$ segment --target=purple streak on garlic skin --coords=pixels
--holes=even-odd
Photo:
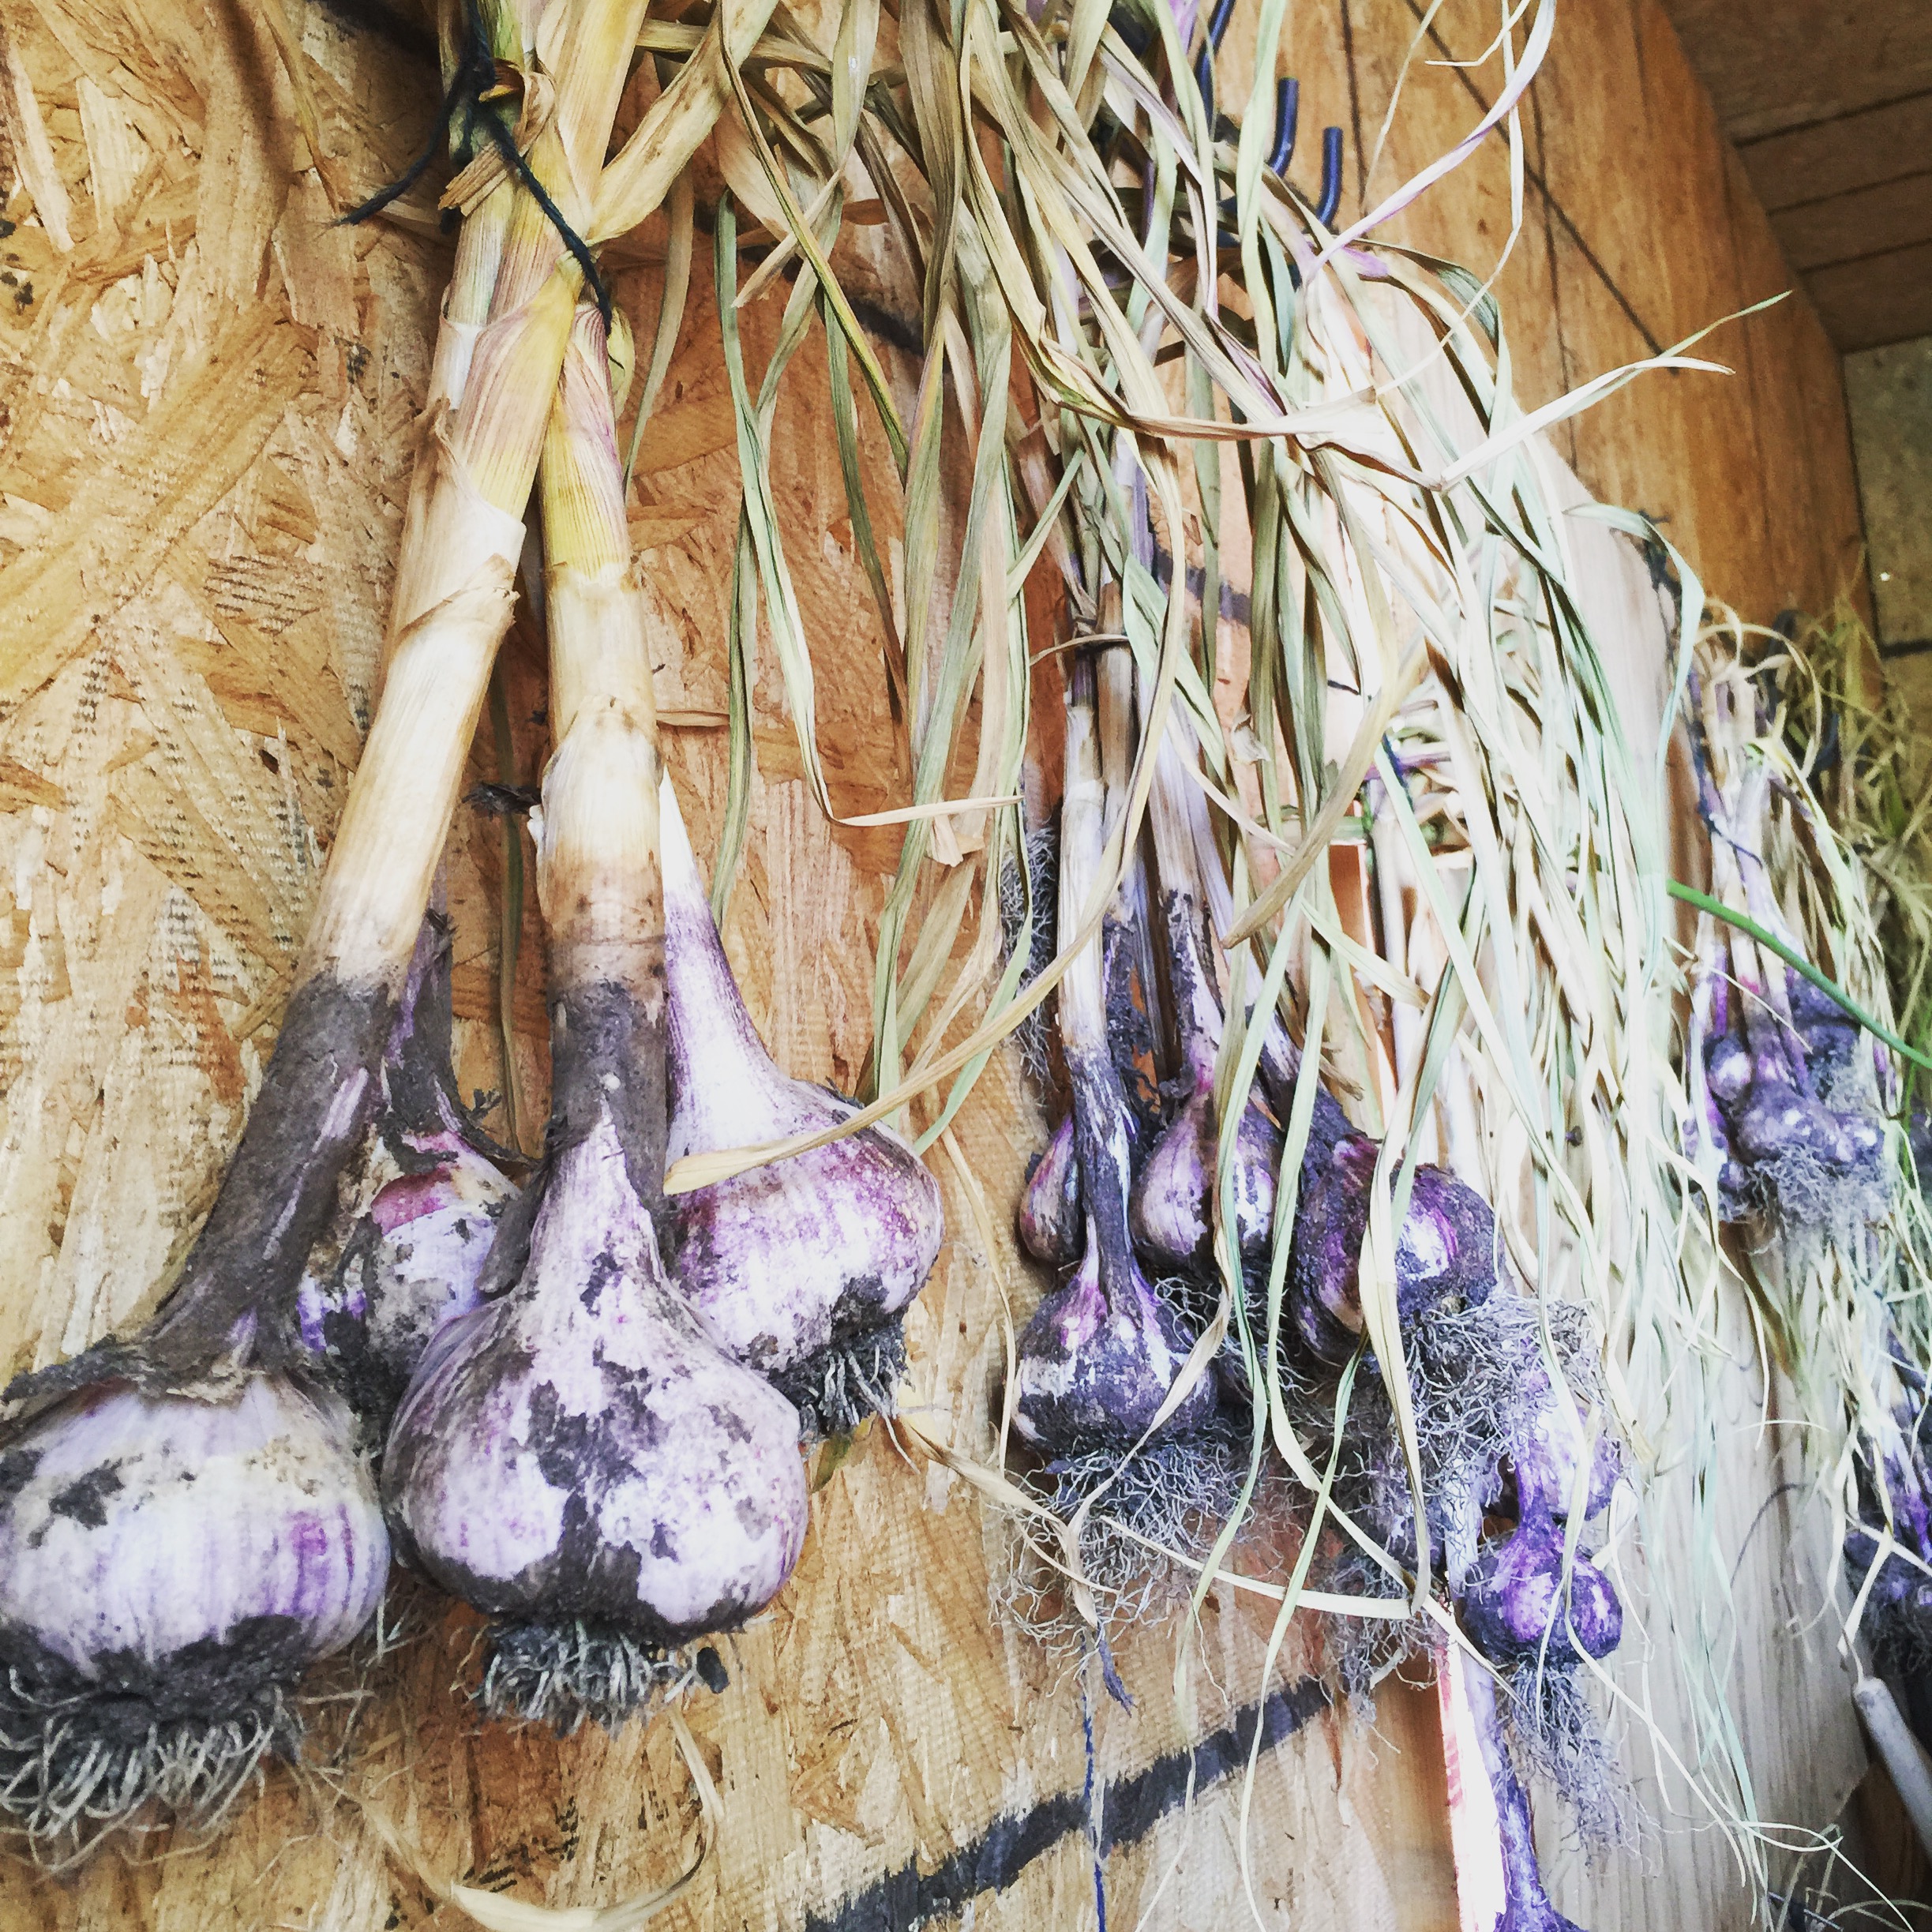
[[[1052,1266],[1069,1266],[1081,1258],[1085,1227],[1071,1112],[1063,1119],[1044,1151],[1033,1157],[1018,1213],[1018,1229],[1022,1243],[1034,1258]]]
[[[1291,1311],[1297,1333],[1315,1359],[1337,1365],[1353,1353],[1363,1330],[1358,1275],[1379,1144],[1364,1136],[1351,1133],[1337,1144],[1327,1166],[1307,1191],[1298,1214],[1290,1275]],[[1498,1235],[1493,1213],[1474,1191],[1441,1169],[1426,1165],[1416,1169],[1396,1250],[1397,1312],[1405,1327],[1453,1296],[1471,1306],[1485,1300],[1498,1280]]]
[[[1549,1900],[1540,1874],[1528,1797],[1509,1758],[1497,1708],[1496,1686],[1489,1673],[1479,1665],[1467,1663],[1462,1674],[1466,1700],[1495,1803],[1506,1904],[1491,1932],[1581,1932],[1581,1929],[1558,1911]]]
[[[801,1549],[808,1508],[794,1411],[775,1389],[734,1360],[662,1275],[650,1216],[630,1184],[618,1135],[607,1116],[554,1162],[521,1279],[514,1290],[445,1327],[423,1360],[392,1432],[384,1472],[384,1495],[403,1551],[447,1589],[497,1616],[550,1623],[580,1618],[658,1645],[740,1624],[777,1593]]]
[[[338,1400],[279,1375],[254,1374],[217,1399],[143,1394],[125,1385],[100,1385],[63,1401],[15,1435],[0,1457],[0,1804],[38,1836],[66,1829],[75,1818],[89,1832],[131,1814],[150,1796],[189,1816],[219,1809],[269,1750],[292,1754],[300,1731],[285,1701],[308,1664],[345,1645],[373,1615],[387,1578],[390,1545],[368,1469],[351,1449],[348,1416]]]
[[[932,1269],[943,1237],[938,1184],[903,1139],[879,1124],[813,1150],[670,1199],[673,1270],[679,1286],[737,1358],[769,1375],[790,1369],[821,1349],[850,1341],[890,1322],[915,1299]],[[670,1105],[668,1160],[821,1130],[858,1111],[850,1101],[781,1073],[760,1041],[732,977],[667,778],[662,788]]]

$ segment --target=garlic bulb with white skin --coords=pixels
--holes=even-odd
[[[929,1276],[943,1236],[940,1187],[910,1145],[877,1124],[816,1149],[671,1198],[672,1269],[679,1287],[737,1358],[772,1379],[798,1406],[808,1427],[827,1435],[849,1428],[875,1408],[888,1412],[903,1363],[902,1315]],[[770,1142],[834,1126],[858,1111],[853,1101],[780,1071],[759,1037],[730,971],[668,778],[661,792],[669,1016],[670,1159]]]
[[[691,1639],[738,1625],[775,1595],[800,1554],[809,1510],[795,1412],[777,1390],[732,1359],[662,1274],[651,1217],[631,1186],[614,1127],[607,1119],[554,1162],[517,1288],[448,1326],[430,1349],[392,1430],[383,1484],[403,1554],[445,1589],[501,1620],[484,1694],[493,1707],[569,1727],[586,1714],[606,1721],[625,1715],[640,1690],[682,1673],[671,1652]],[[594,1661],[573,1672],[558,1665],[580,1646]]]
[[[742,1621],[770,1600],[797,1559],[809,1511],[795,1412],[777,1390],[734,1360],[663,1274],[658,1247],[665,1143],[663,931],[657,857],[658,775],[644,603],[632,579],[601,319],[580,308],[542,466],[554,752],[545,775],[538,887],[551,936],[552,1106],[546,1170],[524,1198],[534,1207],[522,1253],[508,1224],[490,1266],[506,1290],[441,1330],[422,1358],[390,1431],[383,1495],[404,1557],[494,1619],[482,1695],[490,1709],[572,1728],[587,1716],[613,1725],[687,1674],[677,1647]]]
[[[368,1469],[351,1449],[349,1416],[336,1398],[279,1375],[256,1374],[222,1394],[157,1396],[108,1384],[68,1398],[26,1426],[0,1452],[0,1806],[46,1848],[82,1848],[92,1836],[156,1812],[193,1820],[218,1815],[270,1754],[292,1757],[302,1732],[291,1698],[307,1664],[345,1645],[374,1615],[388,1570],[389,1543]]]

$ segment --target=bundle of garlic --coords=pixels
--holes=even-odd
[[[1720,608],[1696,638],[1691,739],[1710,845],[1711,892],[1681,889],[1699,908],[1696,985],[1684,1065],[1691,1104],[1685,1142],[1724,1214],[1748,1221],[1752,1238],[1734,1250],[1734,1262],[1757,1296],[1806,1424],[1806,1452],[1843,1540],[1848,1635],[1866,1642],[1875,1664],[1911,1686],[1932,1650],[1932,1475],[1924,1446],[1932,1342],[1932,1232],[1908,1094],[1932,1067],[1922,1034],[1928,936],[1924,800],[1912,800],[1915,756],[1883,692],[1878,658],[1855,619],[1756,632]],[[1923,1694],[1907,1698],[1921,1730],[1932,1730]]]
[[[591,244],[639,223],[658,204],[712,124],[729,86],[725,71],[763,29],[772,0],[727,1],[615,157],[605,155],[645,9],[642,0],[566,0],[542,12],[484,0],[445,21],[445,77],[463,111],[463,225],[442,316],[424,436],[405,522],[381,701],[344,808],[271,1065],[212,1209],[161,1310],[143,1333],[18,1379],[13,1399],[55,1401],[9,1439],[0,1458],[0,1801],[43,1848],[151,1814],[216,1814],[272,1750],[293,1748],[292,1690],[309,1662],[348,1641],[373,1615],[388,1566],[388,1537],[340,1402],[323,1386],[303,1335],[298,1280],[383,1090],[380,1075],[497,644],[508,621],[529,497]],[[546,118],[523,152],[504,117],[542,68]]]
[[[1784,748],[1784,722],[1768,685],[1745,659],[1737,627],[1719,623],[1705,630],[1687,681],[1687,722],[1697,775],[1699,809],[1710,836],[1711,896],[1728,917],[1701,910],[1686,1068],[1691,1104],[1686,1127],[1686,1148],[1701,1170],[1713,1171],[1722,1217],[1741,1221],[1755,1215],[1791,1232],[1836,1225],[1848,1232],[1883,1216],[1886,1186],[1880,1080],[1891,1077],[1883,1051],[1835,1001],[1780,955],[1810,957],[1780,902],[1770,872],[1774,839],[1790,842],[1794,770]]]

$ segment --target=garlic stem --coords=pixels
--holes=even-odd
[[[511,615],[523,521],[571,326],[580,269],[566,252],[552,216],[519,183],[505,209],[493,196],[484,204],[490,232],[463,254],[461,300],[443,319],[445,331],[471,329],[492,257],[497,261],[487,319],[471,342],[438,352],[442,405],[427,422],[394,593],[382,696],[345,805],[268,1074],[218,1195],[167,1305],[138,1345],[111,1345],[16,1385],[20,1394],[77,1387],[109,1372],[159,1389],[196,1378],[225,1355],[249,1352],[272,1363],[298,1357],[292,1290],[377,1097],[376,1071],[451,820],[495,653]],[[526,158],[564,218],[587,231],[599,168],[646,0],[581,0],[557,52],[557,112]],[[706,130],[703,116],[681,112],[667,159],[681,163]]]
[[[540,491],[545,533],[546,613],[551,644],[551,721],[554,748],[545,772],[536,883],[550,936],[552,1029],[564,1051],[553,1058],[552,1147],[568,1143],[610,1117],[640,1202],[659,1212],[665,1156],[663,907],[658,856],[659,770],[645,602],[633,579],[602,322],[594,307],[580,306],[559,377],[557,404],[544,450]]]
[[[645,606],[632,580],[602,323],[588,306],[580,309],[560,376],[542,475],[556,749],[546,771],[538,882],[552,942],[553,1111],[542,1194],[514,1285],[445,1330],[421,1361],[389,1439],[383,1488],[403,1550],[443,1585],[496,1619],[482,1695],[490,1709],[572,1728],[587,1716],[612,1725],[686,1676],[677,1647],[743,1621],[774,1596],[798,1557],[808,1514],[795,1412],[779,1392],[724,1352],[714,1332],[665,1277],[658,1244],[666,1132],[662,898],[657,856],[659,785]]]

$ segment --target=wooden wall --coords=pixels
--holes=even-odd
[[[7,174],[0,290],[0,1371],[62,1354],[138,1315],[206,1201],[258,1077],[366,715],[445,247],[403,229],[336,229],[271,42],[244,0],[39,0],[6,9]],[[1097,1864],[1115,1923],[1206,1926],[1240,1923],[1244,1836],[1255,1904],[1268,1924],[1426,1932],[1455,1925],[1429,1694],[1390,1693],[1373,1735],[1322,1709],[1294,1641],[1272,1683],[1259,1680],[1267,1604],[1217,1599],[1177,1701],[1170,1630],[1150,1630],[1120,1660],[1136,1706],[1125,1712],[989,1616],[1002,1532],[966,1491],[871,1438],[819,1496],[805,1563],[771,1616],[731,1646],[732,1691],[690,1713],[724,1807],[717,1850],[666,1924],[886,1931],[927,1914],[1019,1929],[1092,1923]],[[453,1878],[563,1907],[609,1904],[671,1874],[694,1844],[696,1803],[666,1727],[565,1742],[478,1725],[456,1689],[473,1634],[467,1619],[405,1589],[406,1645],[354,1664],[308,1771],[276,1773],[219,1844],[49,1880],[0,1869],[0,1923],[47,1932],[125,1926],[208,1932],[462,1923],[440,1896]],[[1532,188],[1502,291],[1525,402],[1664,345],[1786,283],[1765,222],[1656,7],[1566,0],[1555,58],[1526,117]],[[1649,377],[1561,437],[1589,486],[1659,514],[1714,587],[1754,616],[1829,598],[1851,569],[1858,530],[1835,362],[1802,298],[1720,337],[1736,377]],[[727,939],[757,1019],[791,1071],[849,1082],[865,1057],[870,941],[893,854],[889,838],[828,832],[797,779],[775,688],[755,694],[763,770]],[[667,631],[660,701],[688,715],[666,753],[704,843],[720,797],[722,606],[735,465],[715,321],[701,274],[634,507],[634,527]],[[999,1063],[936,1157],[952,1238],[913,1326],[914,1401],[981,1444],[1007,1304],[1022,1319],[1041,1283],[1016,1255],[1009,1224],[1038,1105]],[[779,413],[771,465],[822,673],[827,760],[855,795],[880,762],[877,647],[808,355]],[[358,192],[400,171],[426,126],[427,73],[291,0],[337,180]],[[1349,0],[1293,19],[1306,125],[1348,127],[1350,204],[1416,17],[1396,0]],[[1571,1885],[1596,1928],[1743,1926],[1721,1845],[1673,1829],[1648,1859]],[[450,861],[465,1086],[503,1086],[495,1033],[501,823],[463,812]],[[1815,1828],[1836,1810],[1848,1744],[1825,1716],[1767,1702],[1754,1716],[1768,1805]],[[1487,267],[1504,242],[1507,175],[1493,146],[1403,219],[1410,239]],[[1371,195],[1471,123],[1495,75],[1418,64]],[[542,1111],[541,958],[527,921],[515,1007],[527,1131]],[[1799,1690],[1821,1669],[1779,1634],[1781,1611],[1749,1630],[1742,1675]],[[521,777],[542,757],[534,645],[509,647]],[[1473,51],[1489,28],[1458,0],[1438,23],[1450,48]],[[1740,1539],[1772,1482],[1761,1463],[1738,1493]],[[1259,1723],[1259,1778],[1244,1825],[1240,1773]],[[754,364],[771,340],[771,304],[746,312]],[[621,284],[635,313],[652,311],[647,269]]]
[[[1932,9],[1914,0],[1668,0],[1665,3],[1791,264],[1801,272],[1836,346],[1848,352],[1932,332]]]
[[[1668,349],[1710,325],[1795,287],[1769,225],[1662,8],[1655,0],[1563,0],[1550,56],[1523,111],[1525,189],[1521,227],[1497,284],[1524,406],[1536,407],[1597,374]],[[1656,515],[1713,592],[1761,622],[1790,603],[1819,609],[1842,590],[1862,591],[1859,512],[1837,356],[1803,292],[1716,332],[1693,352],[1734,370],[1729,378],[1686,373],[1649,374],[1559,432],[1558,448],[1596,495]],[[1341,0],[1336,6],[1292,9],[1282,68],[1303,77],[1302,127],[1341,124],[1348,149],[1346,216],[1375,204],[1473,125],[1500,90],[1502,59],[1467,67],[1495,35],[1494,10],[1458,2],[1442,8],[1402,81],[1402,106],[1371,178],[1362,178],[1425,7],[1420,0]],[[1397,219],[1395,234],[1488,275],[1500,260],[1511,231],[1510,168],[1497,138]],[[1293,174],[1311,188],[1319,178],[1319,147],[1305,131]]]

